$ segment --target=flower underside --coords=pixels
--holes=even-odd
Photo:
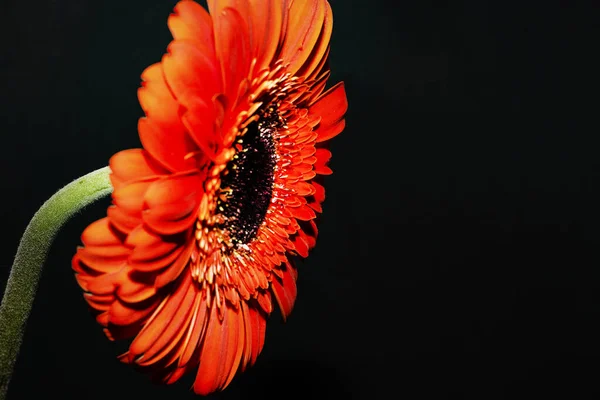
[[[110,339],[133,338],[128,350],[120,359],[147,371],[160,381],[173,384],[186,372],[198,367],[193,391],[204,395],[226,387],[238,371],[252,365],[263,348],[266,322],[276,300],[284,319],[291,313],[297,295],[294,256],[306,257],[316,243],[317,233],[316,217],[326,196],[321,177],[331,174],[327,143],[344,129],[347,104],[343,83],[324,90],[330,74],[327,63],[332,22],[331,8],[325,0],[209,0],[210,15],[194,1],[179,1],[168,23],[175,39],[162,61],[145,69],[138,98],[147,116],[139,120],[138,130],[144,149],[125,150],[114,155],[110,160],[113,203],[104,218],[91,224],[82,234],[83,247],[79,248],[72,263],[79,285],[84,289],[86,302],[97,312],[97,319]]]

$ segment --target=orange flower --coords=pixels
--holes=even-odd
[[[97,311],[97,319],[110,339],[133,338],[128,351],[120,357],[124,362],[137,365],[165,383],[173,383],[187,371],[198,368],[193,390],[201,395],[226,388],[238,370],[254,363],[263,346],[267,318],[271,311],[273,296],[285,319],[291,312],[296,296],[296,271],[291,256],[307,256],[318,236],[315,220],[326,194],[319,178],[332,172],[327,164],[331,156],[325,143],[343,130],[347,102],[343,83],[323,91],[330,73],[327,64],[332,24],[332,10],[326,0],[208,0],[210,14],[194,1],[183,0],[177,4],[167,23],[174,38],[161,62],[148,67],[142,74],[143,83],[137,94],[147,117],[139,119],[138,131],[144,149],[123,150],[110,159],[113,202],[105,217],[91,224],[82,234],[83,247],[79,248],[71,263],[88,304]]]

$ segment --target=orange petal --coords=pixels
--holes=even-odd
[[[305,258],[308,257],[309,253],[308,254],[309,248],[308,243],[302,235],[298,234],[293,240],[293,242],[296,252],[301,256]]]
[[[292,267],[285,264],[281,264],[282,278],[274,278],[271,282],[271,286],[273,293],[281,311],[284,321],[289,316],[293,309],[297,293],[296,281],[294,275],[290,270]]]
[[[197,218],[196,212],[198,208],[188,208],[188,203],[181,203],[167,204],[154,207],[146,212],[143,217],[144,222],[152,229],[161,234],[168,235],[172,235],[180,233],[192,227]]]
[[[123,302],[117,299],[111,306],[109,312],[109,319],[111,324],[122,326],[134,324],[140,321],[149,315],[155,309],[158,304],[158,299],[154,299],[143,307],[138,304],[134,306]]]
[[[145,197],[145,202],[149,209],[144,212],[143,219],[154,231],[169,235],[184,231],[192,225],[196,218],[196,212],[199,205],[200,196],[203,192],[202,185],[203,183],[198,173],[191,174],[174,175],[166,179],[162,179],[153,183],[148,190]]]
[[[129,357],[133,360],[138,356],[144,354],[159,338],[168,327],[175,315],[176,311],[181,305],[187,294],[192,281],[190,274],[186,274],[179,283],[177,287],[173,289],[172,294],[163,300],[163,302],[142,330],[137,336],[131,344],[129,350]]]
[[[223,373],[225,379],[220,388],[222,390],[227,387],[234,377],[239,367],[244,348],[245,341],[244,330],[244,321],[241,309],[227,306],[230,316],[229,328],[231,337],[230,342],[230,348],[224,365],[223,366]]]
[[[193,172],[170,176],[156,181],[150,186],[145,196],[145,202],[150,210],[155,207],[168,204],[178,204],[183,203],[190,209],[198,202],[198,198],[203,192],[203,181],[199,173]]]
[[[94,222],[85,228],[81,236],[82,243],[87,246],[107,246],[120,244],[121,240],[112,227],[111,227],[109,219],[105,217]]]
[[[253,365],[255,363],[258,356],[261,352],[264,345],[266,326],[266,316],[257,307],[250,305],[244,310],[247,311],[245,317],[249,322],[246,323],[246,329],[251,328],[251,339],[252,343],[251,354],[249,365]]]
[[[138,131],[141,143],[148,152],[159,162],[165,167],[174,172],[190,169],[194,166],[193,159],[184,159],[187,154],[197,149],[191,138],[187,135],[183,129],[169,130],[161,129],[152,119],[146,118],[140,118],[138,122]]]
[[[189,1],[185,0],[177,3],[174,9],[174,13],[169,16],[167,23],[170,30],[175,40],[189,40],[193,42],[196,47],[204,53],[211,56],[214,54],[214,38],[211,18],[209,14],[204,8],[194,1]]]
[[[308,78],[312,81],[312,85],[310,91],[306,91],[308,104],[313,104],[315,100],[319,98],[321,95],[331,74],[329,70],[324,71],[319,74],[313,75]],[[321,70],[323,66],[318,66],[314,71]],[[316,119],[313,115],[313,120],[317,120]]]
[[[242,313],[243,317],[244,329],[244,348],[240,365],[241,370],[244,371],[250,364],[252,357],[253,332],[252,321],[251,317],[249,314],[248,305],[246,301],[241,301],[240,306]]]
[[[124,209],[117,207],[113,205],[107,209],[107,215],[111,223],[119,230],[125,233],[129,232],[139,225],[142,221],[141,215],[141,211],[133,214],[125,211]]]
[[[142,149],[131,149],[118,152],[110,158],[109,165],[111,172],[111,179],[116,178],[122,183],[132,180],[142,179],[147,177],[166,174],[167,171],[149,156],[148,152]],[[116,190],[118,186],[113,184]]]
[[[193,240],[188,240],[188,243],[184,250],[180,253],[177,259],[167,269],[156,276],[155,283],[155,287],[160,288],[165,286],[177,278],[189,263],[191,255],[194,249],[195,243]]]
[[[180,106],[167,86],[164,75],[164,65],[157,63],[147,68],[142,74],[142,86],[138,91],[138,98],[147,117],[139,120],[138,127],[139,136],[143,146],[158,162],[172,171],[186,170],[192,161],[187,161],[183,158],[188,152],[196,150],[193,143],[186,133],[179,116]]]
[[[318,128],[315,130],[318,135],[317,142],[322,142],[330,139],[340,133],[344,128],[345,124],[343,119],[348,107],[347,99],[344,84],[340,82],[321,95],[309,108],[309,114],[321,118]]]
[[[126,272],[125,265],[117,271],[113,273],[106,273],[93,277],[87,277],[87,290],[92,293],[100,295],[106,295],[114,293],[116,289],[118,284],[125,276]]]
[[[249,35],[248,26],[245,20],[235,8],[228,7],[213,15],[215,34],[216,53],[220,63],[223,86],[223,92],[226,96],[231,107],[236,103],[239,85],[248,75],[251,59],[251,50],[249,40]]]
[[[167,375],[163,381],[167,384],[171,384],[175,382],[179,379],[188,371],[189,367],[190,366],[186,366],[184,367],[178,367]]]
[[[114,205],[121,209],[123,211],[134,215],[142,210],[146,192],[152,183],[154,181],[159,178],[150,178],[150,180],[137,181],[127,184],[122,185],[113,192],[112,196]]]
[[[190,99],[186,110],[181,117],[183,123],[189,134],[196,144],[208,159],[214,160],[219,143],[219,138],[216,133],[216,125],[215,121],[217,113],[214,101],[206,102],[199,97],[195,99]]]
[[[184,248],[183,244],[181,240],[174,241],[170,240],[166,240],[162,237],[151,232],[142,226],[140,226],[131,232],[126,241],[126,245],[134,247],[128,260],[132,268],[142,271],[154,271],[172,264],[180,255]]]
[[[312,219],[316,217],[316,215],[312,209],[306,205],[302,205],[297,207],[292,207],[291,206],[290,211],[295,218],[302,221],[307,221]]]
[[[180,104],[187,108],[198,98],[205,102],[209,102],[215,94],[221,90],[218,66],[215,62],[214,58],[209,54],[205,54],[190,41],[172,41],[168,47],[168,53],[164,56],[162,61],[166,80],[175,97]]]
[[[326,9],[326,0],[307,0],[303,1],[293,1],[289,10],[287,29],[285,34],[285,38],[280,51],[280,57],[285,62],[290,64],[287,71],[294,75],[300,69],[309,57],[318,39],[325,21]]]
[[[316,173],[323,175],[329,175],[333,172],[327,165],[331,157],[331,153],[328,149],[320,148],[316,151],[315,155],[317,159],[316,163],[314,165],[314,169]]]
[[[264,312],[268,315],[271,313],[272,309],[272,305],[271,296],[270,292],[261,290],[257,292],[257,300],[260,306]]]
[[[302,67],[297,73],[298,76],[302,76],[309,77],[319,73],[322,68],[323,68],[325,59],[328,53],[330,40],[333,27],[333,20],[331,7],[329,3],[325,1],[325,14],[322,27],[317,41],[310,55]]]
[[[77,249],[78,255],[81,261],[92,270],[103,273],[111,273],[116,272],[125,265],[127,258],[131,250],[124,246],[119,244],[120,245],[104,246],[89,246]]]
[[[217,306],[213,303],[200,356],[200,363],[194,385],[194,393],[206,395],[224,387],[230,379],[231,374],[235,374],[239,365],[243,348],[243,343],[240,339],[243,328],[241,310],[236,310],[230,306],[224,305],[223,319],[219,321]]]
[[[309,183],[302,181],[300,181],[295,183],[289,184],[288,188],[293,190],[294,191],[296,195],[302,196],[306,196],[310,195],[314,193],[314,189]]]
[[[194,306],[194,314],[190,323],[191,328],[186,337],[183,345],[180,357],[178,362],[178,366],[181,367],[191,362],[192,357],[197,351],[205,332],[208,320],[207,306],[205,301],[204,301],[199,294],[196,298],[196,303]]]
[[[142,86],[138,90],[138,98],[141,106],[148,118],[152,119],[155,124],[162,130],[181,133],[183,131],[183,127],[179,119],[179,105],[166,83],[164,75],[164,65],[160,63],[156,63],[147,68],[142,74]]]
[[[157,291],[157,289],[154,284],[154,274],[142,273],[135,270],[131,267],[127,266],[127,271],[119,282],[118,288],[116,294],[122,301],[129,303],[138,303],[146,300],[155,295]]]
[[[140,365],[150,365],[160,360],[180,344],[181,339],[187,331],[194,312],[193,306],[197,295],[196,289],[193,285],[189,285],[187,292],[184,296],[182,302],[175,311],[170,323],[168,324],[160,335],[144,353],[143,360],[137,363]]]
[[[250,14],[252,22],[253,49],[252,53],[257,59],[256,72],[260,71],[265,68],[268,68],[273,60],[275,52],[279,44],[282,27],[284,12],[283,8],[286,2],[279,0],[249,0],[250,4]]]

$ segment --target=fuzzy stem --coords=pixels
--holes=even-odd
[[[0,400],[5,399],[12,372],[15,364],[40,277],[43,265],[54,238],[64,224],[71,217],[90,203],[110,193],[112,189],[109,178],[109,167],[104,167],[77,179],[64,187],[47,200],[32,218],[22,237],[16,253],[0,308]]]

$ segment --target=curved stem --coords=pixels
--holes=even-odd
[[[11,270],[0,308],[0,400],[5,399],[8,386],[19,350],[28,317],[31,310],[42,268],[54,238],[65,222],[84,207],[98,199],[110,193],[112,189],[109,178],[109,167],[104,167],[75,180],[61,189],[45,202],[32,218],[21,239]]]

